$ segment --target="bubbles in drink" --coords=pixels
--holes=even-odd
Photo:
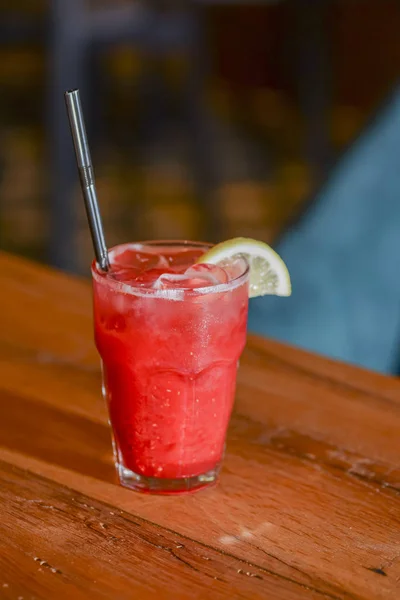
[[[125,331],[127,326],[126,320],[122,315],[118,314],[109,314],[104,320],[104,326],[106,330],[111,331],[119,332],[120,333]]]

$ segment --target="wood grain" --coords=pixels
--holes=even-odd
[[[2,588],[14,598],[18,595],[30,594],[52,598],[85,598],[91,596],[97,598],[157,598],[166,590],[171,591],[171,597],[226,598],[234,593],[237,598],[262,598],[279,593],[280,581],[259,567],[176,534],[174,531],[159,527],[143,519],[49,481],[0,461],[1,488],[0,497],[5,517],[0,524],[0,569],[3,574]],[[285,584],[289,598],[319,598],[318,593],[287,580]],[[8,564],[11,556],[14,560],[12,569]]]
[[[0,598],[34,597],[39,598],[150,598],[156,595],[165,598],[267,598],[396,599],[400,597],[400,381],[331,361],[273,342],[251,337],[241,363],[236,408],[230,430],[227,455],[220,484],[216,489],[183,498],[160,498],[138,495],[116,485],[106,413],[101,399],[98,360],[92,341],[91,302],[89,284],[12,257],[0,254],[1,307],[0,316],[0,445],[1,511],[8,519],[0,519],[0,556],[11,556],[13,560],[0,559]],[[97,522],[106,523],[107,514],[122,520],[110,523],[110,535],[123,537],[124,543],[108,543],[103,534],[85,526],[89,509],[82,505],[95,506]],[[61,578],[47,569],[40,580],[31,547],[39,558],[67,575]],[[163,536],[162,548],[154,549],[149,541],[158,533]],[[174,540],[182,547],[178,559],[169,550]],[[201,554],[213,559],[203,564]],[[121,556],[121,571],[114,569]],[[42,506],[59,506],[56,511]]]

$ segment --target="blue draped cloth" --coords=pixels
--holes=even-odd
[[[250,304],[249,329],[253,332],[293,344],[318,353],[386,373],[397,373],[400,365],[400,88],[389,103],[340,161],[327,184],[297,224],[284,235],[276,248],[288,265],[292,278],[293,293],[291,298],[266,297],[252,300]]]

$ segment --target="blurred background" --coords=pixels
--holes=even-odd
[[[0,0],[0,248],[87,276],[93,254],[79,186],[63,95],[66,89],[80,87],[108,245],[131,240],[180,238],[217,241],[238,235],[251,236],[276,245],[291,225],[299,220],[329,177],[335,164],[398,82],[400,73],[400,5],[397,0],[263,0],[258,2],[219,0],[15,0],[11,3]],[[332,339],[340,328],[335,325],[320,344],[299,312],[303,330],[296,337],[288,331],[288,316],[279,308],[283,330],[276,328],[276,337],[340,358],[384,371],[397,372],[400,330],[394,339],[393,323],[400,311],[393,307],[393,319],[387,321],[387,359],[362,356],[362,348],[373,346],[377,334],[366,332],[358,338],[360,351],[356,351],[348,326],[343,325],[344,349],[334,350]],[[264,302],[250,325],[257,331],[268,334]],[[310,314],[310,301],[300,293],[287,308],[293,319],[301,301]],[[373,321],[366,302],[360,333]],[[323,308],[322,329],[333,316]],[[354,301],[355,315],[368,294]],[[357,209],[356,221],[362,221],[364,209]],[[340,318],[354,321],[342,308]],[[316,303],[320,298],[318,290],[312,295]],[[306,280],[299,269],[297,275],[301,282]],[[273,314],[269,322],[280,322]],[[386,270],[392,282],[391,266]],[[329,284],[338,287],[338,278]],[[364,281],[372,278],[366,271]]]
[[[62,92],[77,85],[81,88],[106,231],[111,244],[132,239],[181,238],[216,240],[241,234],[273,242],[299,213],[328,174],[338,156],[354,138],[400,75],[400,8],[395,0],[288,0],[252,3],[236,1],[158,2],[59,0],[16,0],[0,3],[0,247],[73,271],[87,273],[92,252],[76,175]]]

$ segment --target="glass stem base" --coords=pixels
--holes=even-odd
[[[218,479],[220,468],[220,464],[214,468],[206,473],[191,477],[173,479],[169,479],[154,477],[147,477],[137,474],[118,463],[116,463],[117,472],[121,485],[138,492],[162,495],[170,495],[191,493],[215,485]]]

